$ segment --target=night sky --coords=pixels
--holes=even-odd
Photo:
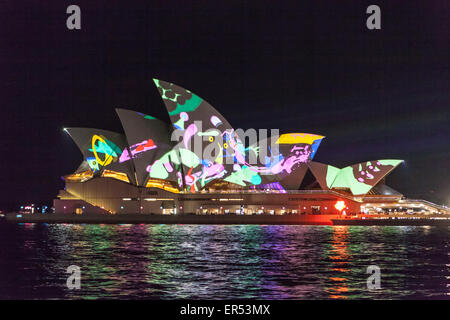
[[[0,2],[0,148],[2,152],[0,182],[0,209],[17,209],[18,204],[50,202],[64,185],[60,177],[73,172],[82,161],[82,156],[75,144],[63,131],[64,127],[93,127],[121,132],[122,128],[114,109],[120,107],[144,112],[168,121],[168,116],[151,78],[156,78],[172,82],[193,91],[216,107],[235,128],[279,128],[282,133],[305,132],[326,135],[314,160],[340,167],[367,160],[398,157],[407,161],[388,177],[387,183],[408,197],[419,198],[450,205],[450,140],[449,104],[450,18],[448,0],[436,1],[239,1],[17,1]],[[382,14],[382,29],[373,31],[366,29],[366,7],[371,4],[380,5]],[[66,28],[66,7],[74,3],[81,7],[81,30],[71,31]]]

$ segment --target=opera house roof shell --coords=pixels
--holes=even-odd
[[[71,179],[78,177],[80,182],[99,176],[115,178],[140,187],[159,187],[161,183],[171,185],[171,191],[192,193],[201,191],[214,184],[220,184],[232,189],[275,189],[279,191],[299,189],[308,170],[312,173],[322,190],[339,189],[347,190],[354,195],[363,195],[368,193],[388,175],[403,160],[391,159],[382,159],[367,161],[341,168],[312,161],[324,136],[306,133],[289,133],[276,136],[249,146],[244,146],[244,140],[222,115],[206,101],[190,91],[171,83],[154,79],[172,123],[168,124],[149,115],[127,109],[116,109],[123,128],[124,134],[93,128],[65,128],[83,154],[83,162],[73,175],[65,177]],[[265,150],[265,157],[258,156],[261,151],[260,142],[264,142],[264,146],[277,146]],[[195,141],[200,141],[200,150],[215,150],[210,153],[195,152]],[[257,163],[248,160],[252,152]],[[178,139],[172,142],[175,131]]]

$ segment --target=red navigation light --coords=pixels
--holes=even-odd
[[[346,205],[344,201],[337,201],[334,207],[339,211],[341,212],[345,207],[346,209]]]

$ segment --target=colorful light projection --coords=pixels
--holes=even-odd
[[[342,188],[349,189],[355,195],[362,195],[367,193],[396,167],[404,160],[388,159],[369,161],[348,166],[342,169],[316,162],[310,162],[308,166],[320,185],[322,189]]]
[[[201,189],[209,182],[215,179],[222,178],[228,173],[232,171],[232,164],[225,163],[224,158],[230,156],[229,145],[224,137],[232,135],[233,129],[223,116],[208,103],[190,91],[170,83],[154,79],[156,85],[168,112],[173,126],[181,140],[173,149],[176,153],[170,152],[146,168],[151,177],[166,176],[167,172],[175,165],[181,166],[181,170],[177,173],[179,185],[190,192],[195,192]],[[199,140],[201,145],[200,152],[195,153],[195,144]]]
[[[185,89],[170,83],[154,79],[170,117],[174,129],[180,139],[177,143],[170,141],[169,129],[165,123],[143,113],[122,109],[117,110],[126,134],[127,144],[123,135],[103,130],[77,128],[69,129],[71,136],[85,155],[84,168],[88,166],[94,172],[100,172],[106,165],[112,171],[126,174],[131,183],[145,187],[147,179],[168,180],[187,192],[197,192],[214,180],[219,180],[246,188],[258,186],[263,189],[267,186],[275,190],[294,190],[298,189],[309,167],[323,189],[340,188],[349,188],[353,194],[357,195],[366,193],[394,168],[399,164],[402,160],[376,160],[353,165],[340,169],[330,166],[311,162],[324,136],[306,133],[289,133],[275,137],[278,148],[274,150],[269,149],[263,161],[259,157],[261,143],[246,147],[228,121],[214,108],[200,97]],[[252,152],[262,163],[250,164],[247,159]],[[201,144],[201,151],[198,155],[195,145],[199,140]]]
[[[251,164],[246,161],[251,151],[258,156],[258,146],[245,147],[234,130],[228,122],[215,108],[193,93],[174,84],[154,79],[156,85],[166,107],[175,130],[179,133],[181,140],[174,148],[179,153],[177,158],[174,154],[147,167],[151,177],[161,177],[167,175],[167,169],[162,169],[170,166],[167,160],[172,160],[182,168],[179,179],[186,190],[194,192],[203,188],[208,182],[220,178],[228,182],[242,186],[252,186],[264,183],[278,182],[290,175],[302,164],[311,160],[324,137],[319,135],[304,133],[297,133],[285,134],[275,138],[283,151],[266,157],[265,163]],[[207,149],[216,151],[207,155],[201,154],[196,155],[189,151],[193,150],[194,140],[201,136],[202,151]],[[298,186],[302,177],[293,177],[286,186],[290,187],[295,182]],[[162,166],[162,162],[167,164]]]
[[[311,147],[311,153],[309,157],[311,161],[314,157],[316,152],[321,142],[325,137],[320,135],[313,134],[307,133],[290,133],[286,134],[282,134],[279,138],[277,142],[277,144],[303,144],[310,145]]]
[[[308,167],[311,171],[311,172],[314,176],[322,189],[326,190],[331,188],[334,180],[335,180],[337,174],[339,173],[340,169],[333,166],[311,161],[311,162],[308,163]]]
[[[84,171],[92,171],[96,175],[100,175],[105,167],[112,171],[113,171],[125,174],[131,183],[136,183],[132,178],[134,175],[133,169],[131,165],[127,163],[120,163],[119,160],[122,154],[122,150],[126,148],[127,145],[125,135],[114,132],[105,130],[89,128],[65,128],[65,132],[67,132],[76,144],[84,156],[84,160],[78,169],[77,173]]]
[[[296,166],[300,164],[309,162],[313,157],[319,146],[324,136],[314,134],[304,133],[290,133],[288,134],[284,134],[279,137],[277,141],[279,148],[281,154],[285,160],[281,163],[278,167],[283,169],[273,173],[278,173],[285,169],[287,174],[290,174]]]
[[[245,165],[239,166],[241,165],[237,164],[234,167],[234,171],[228,176],[224,179],[225,181],[236,184],[241,186],[254,185],[258,185],[261,183],[262,179],[260,175],[255,170],[255,168]]]
[[[169,139],[169,128],[167,124],[149,115],[134,111],[125,109],[115,109],[119,117],[125,132],[129,147],[124,148],[121,156],[119,160],[120,163],[129,163],[133,165],[135,169],[137,184],[141,186],[145,186],[146,182],[149,178],[147,167],[163,156],[172,149],[173,144]],[[176,172],[179,168],[174,168],[166,179],[175,182],[177,181]]]
[[[257,157],[259,149],[256,144],[247,149],[239,142],[237,147],[233,148],[236,162],[233,167],[233,171],[225,180],[242,186],[264,184],[275,182],[280,182],[284,189],[298,189],[306,171],[306,165],[311,159],[313,152],[313,145],[316,151],[320,143],[324,136],[304,133],[292,133],[282,135],[278,137],[267,139],[263,145],[269,146],[271,139],[276,139],[276,144],[278,144],[278,150],[274,151],[269,147],[265,159],[264,164],[251,165],[245,161],[245,156],[250,152],[254,152]]]
[[[149,139],[133,145],[129,146],[130,152],[128,152],[128,149],[124,149],[121,156],[119,160],[120,163],[130,160],[131,158],[135,158],[140,154],[147,151],[155,149],[157,147],[154,142],[153,139]],[[131,151],[131,155],[130,157],[130,153]]]
[[[402,162],[404,160],[388,159],[369,161],[349,166],[339,170],[330,188],[349,188],[353,195],[362,195],[368,192],[383,178]]]
[[[168,82],[162,81],[157,79],[153,79],[156,86],[168,110],[169,116],[177,115],[183,112],[190,112],[195,110],[199,107],[203,100],[196,95],[185,89]]]
[[[92,136],[92,148],[88,150],[94,154],[94,157],[90,157],[86,159],[89,165],[94,172],[96,172],[102,167],[108,166],[110,164],[117,161],[119,157],[122,153],[121,149],[111,141],[106,138],[102,135],[96,135],[96,134]]]
[[[184,166],[184,168],[189,168],[183,177],[180,171],[177,172],[179,188],[182,188],[184,184],[190,192],[195,192],[199,190],[197,183],[203,186],[207,183],[215,179],[221,178],[223,175],[223,166],[220,164],[208,163],[204,160],[200,159],[196,154],[189,150],[184,148],[171,150],[162,157],[146,168],[149,173],[151,178],[163,179],[167,179],[170,173],[174,172],[174,167]]]

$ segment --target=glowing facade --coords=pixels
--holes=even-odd
[[[310,133],[288,133],[269,138],[261,144],[268,147],[264,157],[260,156],[261,143],[246,146],[236,131],[218,111],[203,99],[190,91],[173,84],[155,79],[155,84],[167,110],[171,123],[167,124],[151,116],[139,112],[122,109],[116,110],[122,124],[125,135],[108,131],[88,128],[66,128],[85,158],[75,173],[65,177],[66,188],[60,192],[59,199],[55,201],[56,212],[67,212],[71,202],[92,212],[129,213],[197,213],[210,209],[225,213],[227,205],[233,212],[258,211],[273,207],[285,212],[314,212],[313,207],[327,213],[338,213],[335,204],[340,200],[339,210],[360,211],[361,204],[369,198],[374,202],[380,199],[397,201],[403,197],[400,193],[383,194],[385,177],[403,161],[392,159],[372,160],[340,168],[313,161],[324,136]],[[315,179],[309,188],[301,187],[308,170]],[[256,163],[248,160],[252,155],[257,159]],[[305,205],[309,201],[309,208]]]

